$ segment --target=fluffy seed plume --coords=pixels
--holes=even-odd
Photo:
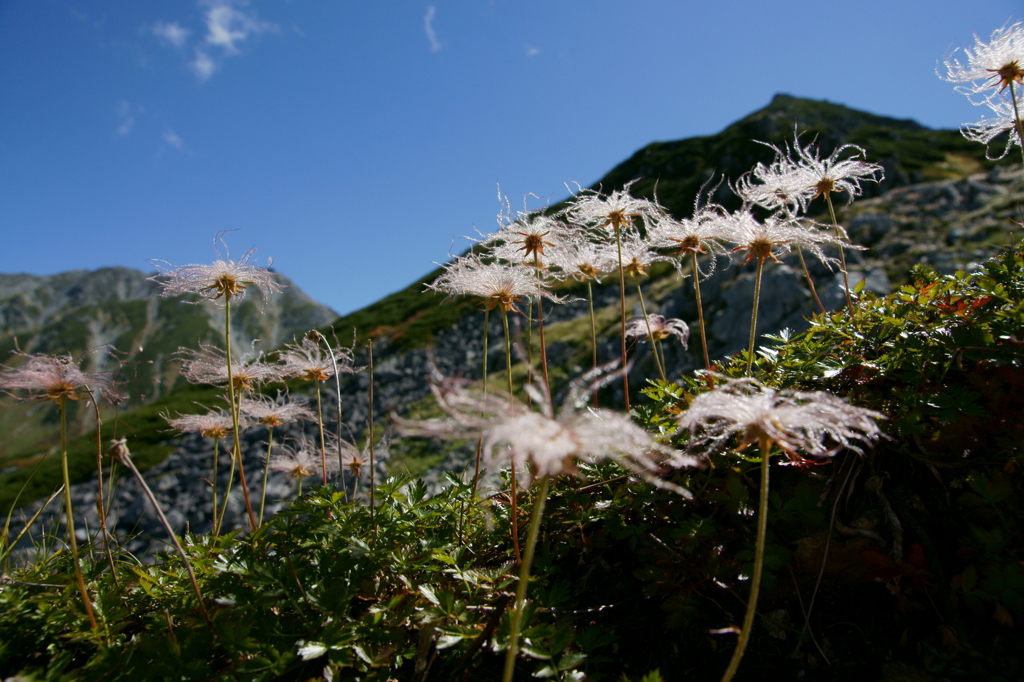
[[[488,394],[451,379],[436,376],[431,388],[439,404],[448,416],[442,419],[417,421],[397,419],[398,429],[403,435],[452,439],[473,438],[483,434],[483,451],[489,463],[499,465],[510,462],[515,464],[526,486],[534,478],[575,472],[575,462],[583,458],[612,459],[654,484],[689,496],[688,492],[657,477],[664,466],[679,467],[692,465],[696,460],[653,440],[650,434],[630,420],[628,416],[608,410],[587,409],[578,412],[574,402],[567,403],[559,415],[555,416],[546,400],[546,392],[528,384],[527,389],[544,413],[535,412],[518,401],[509,401],[508,397]]]
[[[796,245],[806,249],[827,266],[835,261],[826,255],[821,248],[825,245],[840,245],[840,240],[826,232],[807,226],[797,221],[781,219],[775,216],[770,216],[763,222],[756,219],[748,208],[720,218],[718,227],[725,240],[732,242],[735,246],[734,251],[747,250],[747,255],[740,265],[759,259],[770,259],[778,263],[778,256],[789,252],[792,246]]]
[[[287,395],[279,393],[276,399],[263,396],[252,398],[242,398],[240,405],[241,412],[258,424],[273,427],[277,427],[298,420],[314,420],[317,416],[304,404],[289,400]]]
[[[215,409],[203,414],[180,415],[172,418],[168,415],[163,415],[169,426],[180,433],[198,433],[208,438],[226,438],[231,432],[233,427],[231,415],[219,409]],[[240,423],[239,428],[246,428],[245,423]]]
[[[664,216],[664,210],[657,204],[647,199],[633,197],[629,192],[632,181],[621,190],[617,190],[607,195],[595,190],[583,190],[573,198],[564,213],[570,222],[592,230],[610,229],[614,232],[633,226],[636,219],[641,219],[650,224]]]
[[[967,96],[974,104],[985,103],[1013,83],[1024,84],[1024,24],[1019,21],[1009,26],[1005,26],[992,32],[989,42],[984,42],[975,34],[975,45],[955,51],[945,62],[946,73],[939,76],[950,82],[963,84],[957,86],[956,90]],[[985,95],[981,102],[974,99],[978,95]]]
[[[827,199],[833,194],[846,192],[848,204],[862,193],[861,181],[879,182],[884,179],[884,171],[881,165],[864,161],[866,151],[857,145],[847,144],[839,146],[827,158],[821,158],[819,146],[813,142],[804,148],[800,145],[798,136],[795,136],[793,147],[797,157],[794,161],[798,167],[795,172],[797,177],[802,179],[803,186],[814,191],[814,198],[821,196]],[[842,156],[852,150],[852,156]]]
[[[359,370],[355,365],[353,352],[346,348],[334,348],[334,363],[322,344],[319,335],[305,335],[300,343],[286,344],[284,349],[279,353],[280,369],[283,377],[297,377],[313,381],[323,381],[335,375],[335,363],[339,372],[352,373]]]
[[[152,280],[162,285],[161,296],[172,296],[193,293],[206,300],[228,302],[242,300],[249,287],[256,287],[261,292],[264,307],[270,292],[281,292],[281,285],[277,283],[269,269],[274,259],[269,259],[266,268],[250,262],[257,249],[249,249],[238,260],[233,260],[221,233],[217,234],[214,243],[218,258],[212,265],[192,264],[176,266],[161,260],[148,261],[160,272]],[[217,244],[218,240],[223,245],[227,254],[225,258],[220,258],[220,250]]]
[[[678,417],[680,428],[690,433],[692,451],[708,447],[715,451],[722,449],[732,437],[738,438],[738,450],[757,443],[762,435],[784,450],[793,464],[808,464],[804,455],[816,458],[828,458],[845,448],[862,454],[862,446],[870,445],[883,436],[876,421],[886,417],[878,412],[853,406],[841,399],[826,392],[775,391],[752,379],[733,379],[696,398],[687,410]]]
[[[1021,146],[1020,128],[1014,110],[1012,102],[1007,100],[993,100],[988,103],[989,108],[994,112],[995,116],[990,118],[983,118],[978,122],[961,125],[961,132],[966,139],[987,145],[1004,132],[1008,134],[1004,151],[997,157],[986,155],[990,158],[1004,158],[1014,145]]]
[[[646,338],[650,336],[656,341],[661,341],[671,336],[677,337],[685,349],[688,345],[689,327],[682,319],[668,318],[658,314],[649,314],[645,320],[642,316],[632,318],[627,324],[626,336],[637,338]]]
[[[227,383],[229,379],[226,352],[215,346],[201,343],[198,350],[187,348],[181,348],[176,352],[182,359],[181,373],[190,383],[220,385]],[[279,378],[278,368],[263,361],[263,354],[248,353],[233,355],[231,366],[231,380],[236,390],[249,390],[262,383]]]
[[[792,159],[788,144],[783,148],[760,142],[775,151],[775,159],[769,166],[759,162],[752,170],[742,176],[733,187],[733,191],[747,204],[760,206],[769,210],[780,210],[793,214],[799,211],[806,211],[808,203],[816,196],[817,188],[805,179],[800,165]]]
[[[494,258],[511,263],[521,263],[533,266],[535,258],[544,265],[548,255],[545,251],[545,247],[549,248],[556,247],[566,238],[567,226],[559,220],[540,213],[522,213],[514,220],[504,225],[496,232],[489,235],[479,243],[489,249]]]
[[[319,444],[307,436],[303,435],[291,445],[283,447],[283,452],[271,457],[269,466],[271,470],[287,472],[290,477],[297,478],[319,475],[323,464]],[[338,461],[328,458],[326,462],[327,472],[331,473],[337,470]]]
[[[94,391],[112,402],[118,402],[124,398],[117,393],[112,372],[84,372],[79,365],[90,354],[106,348],[102,347],[86,352],[76,360],[69,355],[54,355],[15,353],[26,360],[19,367],[4,367],[0,372],[0,390],[28,390],[30,400],[37,401],[54,400],[77,400],[87,396]]]
[[[550,263],[561,270],[563,277],[572,277],[580,281],[599,278],[610,260],[606,254],[607,249],[604,244],[597,244],[590,241],[574,240],[564,242],[551,252]]]
[[[550,292],[539,279],[535,271],[520,265],[509,265],[485,261],[478,257],[470,255],[458,258],[447,265],[444,273],[431,284],[426,285],[425,289],[444,293],[449,296],[466,295],[480,297],[487,311],[499,308],[504,312],[519,312],[515,304],[527,298],[540,296],[559,303],[563,300]]]

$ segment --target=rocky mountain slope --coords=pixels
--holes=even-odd
[[[715,173],[727,172],[733,179],[758,161],[771,162],[771,150],[752,139],[781,144],[798,124],[807,137],[820,130],[823,150],[828,154],[833,144],[854,142],[868,148],[868,160],[885,164],[887,181],[854,203],[840,208],[839,218],[854,242],[867,248],[849,253],[852,284],[863,279],[867,289],[883,295],[907,280],[911,265],[927,263],[944,272],[973,268],[1012,238],[1024,196],[1024,172],[1019,166],[991,164],[980,146],[967,143],[956,131],[931,131],[911,121],[889,119],[831,104],[779,95],[768,107],[726,128],[720,135],[651,145],[611,171],[599,184],[607,192],[636,179],[635,192],[657,198],[679,216],[687,215],[700,185]],[[357,329],[358,364],[367,363],[366,342],[373,340],[375,361],[374,404],[378,427],[390,412],[423,415],[432,410],[427,377],[431,363],[447,376],[478,376],[482,351],[481,316],[473,302],[423,293],[423,280],[333,323],[337,330]],[[745,348],[753,293],[753,267],[731,264],[723,257],[714,276],[702,284],[711,358],[722,358]],[[155,455],[149,460],[164,504],[184,510],[203,509],[207,487],[199,474],[210,465],[211,442],[194,437],[162,440],[163,465]],[[765,268],[758,328],[761,334],[804,329],[815,307],[801,273],[790,262]],[[572,377],[589,367],[587,303],[578,300],[545,310],[556,402]],[[392,438],[389,461],[380,465],[379,474],[410,469],[437,485],[444,470],[462,471],[470,452],[419,440]],[[643,283],[648,310],[695,323],[696,311],[691,281],[665,266]],[[618,283],[612,278],[596,290],[601,360],[617,357]],[[142,513],[137,492],[128,484],[118,492],[121,512],[108,520],[120,535],[133,529],[149,537],[162,536],[152,514]],[[365,372],[345,378],[342,388],[342,420],[357,435],[366,427],[369,378]],[[670,377],[701,366],[699,341],[687,349],[673,342],[665,344]],[[844,304],[837,274],[817,264],[811,269],[824,304],[835,309]],[[631,384],[639,389],[655,371],[643,343],[633,351],[638,361],[631,374]],[[261,434],[247,434],[246,471],[258,471],[262,466]],[[83,482],[76,490],[80,509],[90,509],[95,483]],[[503,346],[493,342],[488,349],[490,368],[503,368]],[[276,476],[272,486],[274,500],[290,495],[290,481]],[[609,387],[602,404],[621,402],[621,388]],[[492,315],[490,339],[500,339],[500,321]],[[277,319],[287,317],[285,300],[275,302]],[[97,338],[116,323],[95,322]],[[325,415],[337,413],[333,396],[325,403]],[[626,301],[639,314],[635,293]],[[132,298],[145,310],[153,304]],[[82,479],[88,478],[89,466],[82,466]],[[125,284],[125,297],[136,290]],[[179,526],[192,517],[182,513]],[[42,328],[35,338],[48,339]]]
[[[86,351],[104,346],[109,350],[89,354],[82,367],[89,371],[117,371],[121,393],[128,397],[128,409],[161,397],[185,383],[178,373],[179,364],[174,354],[181,347],[195,347],[200,342],[223,345],[223,319],[221,310],[209,304],[192,305],[182,297],[159,298],[160,285],[140,270],[112,266],[94,271],[72,271],[49,276],[21,274],[0,274],[0,356],[6,364],[19,365],[19,358],[10,352],[70,354],[76,358]],[[236,309],[233,339],[236,348],[267,351],[305,331],[332,323],[338,314],[311,299],[281,274],[276,274],[283,291],[269,300],[263,310],[260,296],[248,296]],[[53,408],[45,404],[27,404],[7,395],[0,410],[0,427],[6,436],[0,442],[0,467],[5,460],[27,456],[54,444],[54,429],[47,426],[56,418]],[[88,423],[86,411],[74,409],[72,424],[81,427],[76,418]]]
[[[174,388],[179,377],[165,365],[179,346],[193,346],[198,340],[223,343],[223,319],[218,309],[208,305],[190,305],[181,297],[159,298],[160,285],[143,272],[125,267],[112,267],[91,271],[72,271],[49,276],[21,274],[0,274],[0,353],[20,348],[21,352],[64,353],[78,354],[90,348],[108,344],[118,352],[117,357],[93,356],[94,370],[110,369],[115,361],[122,365],[138,365],[138,377],[154,381],[153,397]],[[338,315],[314,301],[278,272],[274,276],[284,291],[268,300],[264,309],[258,296],[249,296],[236,308],[233,340],[247,349],[255,338],[255,350],[270,350],[309,328],[327,325]]]

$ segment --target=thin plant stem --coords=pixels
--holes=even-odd
[[[260,507],[258,522],[262,527],[264,515],[266,492],[268,483],[269,471],[269,465],[272,451],[273,441],[273,426],[268,424],[268,443],[263,475],[263,480]]]
[[[24,525],[21,532],[13,543],[8,543],[7,541],[10,525],[15,508],[17,508],[19,500],[48,454],[46,452],[39,460],[15,496],[4,522],[3,528],[0,533],[0,566],[3,566],[10,551],[17,543],[28,527],[34,523],[35,519],[41,512],[37,511],[35,516],[28,523]],[[47,500],[44,507],[58,495],[63,493],[63,485]]]
[[[1015,82],[1011,79],[1009,84],[1010,86],[1011,100],[1013,104],[1016,130],[1018,134],[1018,139],[1023,161],[1024,161],[1024,123],[1022,123],[1020,116],[1015,86]]]
[[[7,566],[10,554],[20,541],[23,536],[27,533],[38,518],[55,498],[63,493],[65,486],[62,484],[57,490],[52,493],[29,520],[23,526],[21,530],[15,538],[8,543],[6,539],[9,528],[13,507],[6,519],[0,544],[0,567]],[[15,500],[15,504],[29,482],[28,479],[23,486]],[[37,463],[36,470],[40,466]]]
[[[69,539],[78,587],[93,631],[99,631],[99,626],[93,611],[90,599],[81,568],[75,531],[68,465],[67,446],[66,411],[66,397],[61,396],[56,401],[58,407],[60,422],[61,453],[65,508],[67,524],[67,534]]]
[[[763,566],[763,559],[767,525],[769,478],[769,455],[772,442],[767,435],[762,434],[759,438],[761,454],[761,476],[759,502],[757,517],[758,522],[754,566],[746,612],[734,653],[727,669],[722,678],[722,682],[729,682],[735,675],[747,645],[755,616]]]
[[[307,607],[311,612],[314,608],[308,598],[307,594],[296,572],[288,550],[286,541],[279,544],[281,548],[290,572]],[[293,604],[296,603],[292,599]]]
[[[510,463],[510,486],[511,492],[510,499],[511,503],[510,516],[511,531],[515,558],[517,563],[522,563],[522,558],[520,548],[518,529],[518,488],[515,463]]]
[[[625,409],[627,413],[630,411],[629,388],[627,365],[626,322],[625,299],[625,283],[624,270],[622,262],[622,257],[621,238],[619,226],[616,224],[614,228],[616,239],[619,265],[620,297],[621,337],[621,351],[623,374],[623,384],[625,404]]]
[[[480,466],[480,462],[482,455],[482,448],[483,440],[481,435],[479,436],[474,459],[476,463],[475,466],[471,495],[475,498],[479,476]],[[467,500],[464,496],[460,501],[459,510],[458,536],[461,543],[462,541]]]
[[[817,293],[815,285],[810,273],[799,244],[794,244],[803,270],[811,292],[822,313],[827,312]],[[788,220],[792,219],[792,212],[788,206],[785,210],[785,215]]]
[[[551,403],[551,393],[548,369],[543,315],[543,308],[542,299],[539,295],[536,297],[537,303],[537,314],[540,346],[542,373],[545,391],[549,406]],[[538,252],[534,250],[534,265],[538,281],[541,281],[541,267]]]
[[[592,359],[593,369],[596,373],[598,365],[597,346],[596,320],[593,301],[592,284],[588,277],[587,282],[588,299],[590,319],[590,324],[592,340]],[[593,390],[593,403],[595,408],[599,407],[598,400],[598,390],[595,382]]]
[[[521,563],[515,605],[512,615],[509,646],[506,655],[503,678],[503,682],[512,682],[515,664],[518,652],[518,641],[522,615],[524,610],[531,568],[548,491],[549,477],[544,475],[540,482],[531,516],[530,526],[528,531],[526,551],[524,559]]]
[[[370,510],[371,524],[374,530],[374,534],[376,537],[376,526],[374,513],[375,499],[375,473],[374,450],[374,367],[372,338],[367,341],[369,382],[368,383],[368,439],[370,479],[369,484]]]
[[[854,311],[851,293],[849,283],[847,267],[844,250],[840,241],[838,246],[840,257],[841,271],[843,275],[844,289],[848,306],[848,310],[850,314],[851,322],[854,322]],[[830,195],[826,192],[825,197],[829,210],[835,233],[837,240],[841,240],[842,233],[837,221]]]
[[[176,534],[167,519],[155,496],[129,455],[126,447],[120,448],[115,445],[118,458],[129,468],[147,497],[176,550],[182,560],[198,602],[199,607],[212,633],[213,628],[202,594],[190,562]]]
[[[225,295],[225,341],[229,399],[231,406],[231,411],[233,427],[234,456],[237,460],[239,475],[239,481],[241,485],[252,532],[256,530],[257,526],[250,499],[248,488],[246,481],[240,446],[239,425],[239,406],[236,399],[232,366],[232,352],[230,326],[230,293]]]
[[[238,466],[239,484],[243,492],[243,496],[250,525],[251,530],[255,531],[258,526],[252,505],[248,486],[246,481],[244,467],[241,450],[236,450],[235,455],[238,460]]]
[[[650,340],[658,371],[663,381],[667,381],[665,370],[661,360],[658,355],[656,344],[650,324],[650,322],[639,281],[638,277],[634,274],[634,278],[641,304],[641,309],[648,332],[648,339]]]
[[[483,339],[482,378],[482,388],[486,395],[488,388],[488,350],[489,328],[489,318],[490,308],[485,307],[484,312]],[[474,473],[473,477],[471,498],[475,498],[477,491],[481,466],[482,452],[482,433],[479,438],[474,458]],[[459,534],[460,540],[462,535],[466,501],[463,499],[460,505]]]
[[[817,293],[813,279],[810,274],[802,252],[802,250],[798,244],[794,244],[806,278],[813,297],[822,312],[825,312],[826,310]]]
[[[526,347],[527,365],[528,369],[527,376],[529,376],[529,369],[532,369],[532,321],[533,299],[527,296],[526,327]],[[528,407],[532,405],[532,398],[527,391],[526,398]]]
[[[230,493],[234,477],[236,465],[236,461],[233,453],[228,449],[231,464],[229,471],[229,475],[220,512],[217,516],[217,525],[214,532],[214,536],[219,536],[221,531],[230,497]]]
[[[96,501],[100,522],[100,530],[103,541],[103,545],[113,581],[116,588],[120,589],[110,544],[110,536],[106,522],[106,507],[104,503],[102,467],[103,463],[103,453],[101,435],[101,419],[98,404],[91,390],[89,390],[90,400],[93,406],[96,428],[97,456],[97,477],[98,488]]]
[[[747,369],[745,375],[750,376],[754,357],[756,330],[762,274],[765,257],[758,257],[755,285],[755,288],[749,344]]]
[[[482,371],[482,388],[485,394],[488,390],[488,351],[489,329],[489,317],[490,309],[485,308],[484,313],[483,346]]]
[[[318,341],[323,341],[331,358],[334,371],[335,382],[337,394],[337,423],[339,475],[344,500],[347,501],[347,493],[344,476],[344,469],[342,445],[342,396],[339,373],[335,355],[329,343],[324,335],[317,331],[315,333]]]
[[[217,496],[218,485],[219,436],[213,436],[213,449],[212,486],[212,526],[214,530],[214,535],[217,535],[219,530],[218,515],[218,494]],[[233,465],[232,467],[232,476],[233,474]]]
[[[314,379],[316,387],[317,407],[318,430],[320,442],[321,452],[322,478],[322,484],[326,486],[327,482],[326,450],[322,408],[321,387],[319,380]]]
[[[116,468],[117,464],[115,460],[111,464],[108,476],[106,502],[106,507],[104,510],[104,514],[109,514],[111,508],[113,504],[113,493],[116,476]]]
[[[661,364],[662,368],[668,367],[665,356],[664,346],[661,340],[655,339],[653,343],[656,357],[660,355]],[[667,378],[664,380],[667,381]]]
[[[514,551],[517,562],[521,562],[521,558],[518,535],[518,508],[516,472],[514,462],[510,469],[511,495],[511,527]],[[506,353],[507,388],[509,395],[510,405],[513,398],[512,378],[511,369],[511,347],[507,311],[503,311],[503,319]]]
[[[695,293],[697,306],[702,348],[706,368],[709,372],[711,368],[708,350],[704,316],[700,288],[700,273],[697,262],[697,253],[694,249],[691,253],[692,257],[692,265]]]
[[[512,373],[511,364],[511,346],[507,312],[503,312],[502,318],[503,320],[505,347],[507,390],[509,395],[510,405],[513,398]]]
[[[488,344],[489,330],[488,326],[490,309],[485,308],[484,315],[483,344],[482,375],[482,384],[483,392],[486,394],[488,390]],[[482,449],[482,437],[478,444],[475,459],[475,464],[472,488],[472,497],[476,496],[477,489],[481,465]]]
[[[791,563],[787,565],[798,601],[803,616],[805,620],[805,629],[808,621],[808,615],[802,597],[797,579]],[[819,653],[827,664],[831,665],[829,660],[818,643],[811,630],[810,634],[812,641]],[[797,651],[798,651],[803,640],[798,638]]]

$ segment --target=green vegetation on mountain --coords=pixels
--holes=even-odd
[[[469,312],[475,309],[470,302],[464,299],[445,301],[443,296],[424,291],[424,285],[434,280],[440,273],[440,269],[435,269],[425,277],[367,307],[341,317],[331,325],[331,330],[337,331],[343,343],[347,339],[342,335],[354,329],[356,336],[356,347],[361,346],[368,339],[387,339],[390,343],[390,351],[398,353],[430,344],[435,333],[447,329],[459,321]]]
[[[193,414],[204,412],[207,406],[222,402],[222,391],[213,387],[186,385],[149,403],[120,414],[110,409],[104,409],[103,439],[102,447],[106,447],[110,438],[126,436],[131,438],[136,455],[134,459],[139,467],[145,470],[164,460],[176,447],[170,442],[177,435],[170,431],[163,415]],[[9,510],[47,496],[61,480],[59,442],[52,437],[58,426],[53,422],[37,426],[38,439],[29,447],[25,444],[21,449],[33,454],[19,458],[0,461],[0,509]],[[85,424],[92,425],[92,408],[84,403],[72,403],[68,418],[82,417],[83,433],[68,444],[69,475],[73,482],[83,482],[95,477],[97,452],[95,431],[84,428]],[[35,404],[36,409],[47,409],[47,404]],[[41,450],[40,443],[53,443]]]

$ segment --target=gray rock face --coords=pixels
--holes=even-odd
[[[214,447],[213,441],[198,434],[188,434],[174,440],[177,449],[161,463],[142,474],[176,533],[209,533],[212,529],[213,490],[211,485]],[[108,469],[104,469],[106,524],[113,541],[140,559],[152,560],[158,552],[170,551],[167,534],[139,484],[125,467],[117,467],[112,487]],[[239,474],[231,475],[231,439],[218,443],[218,505],[223,511],[222,532],[249,528],[248,515]],[[241,441],[245,474],[254,512],[258,517],[269,434],[265,426],[246,430]],[[71,486],[77,536],[80,542],[92,541],[95,552],[100,551],[98,496],[98,482],[95,476],[91,481]],[[45,509],[19,545],[21,551],[27,551],[47,533],[59,540],[67,537],[63,499],[58,497]],[[271,517],[294,500],[297,493],[297,481],[284,472],[269,471],[266,491],[265,518]],[[275,429],[272,454],[282,454],[281,446],[302,431],[311,437],[317,434],[315,426],[293,424]],[[39,501],[19,510],[11,522],[11,537],[16,536],[43,503]],[[345,488],[358,499],[366,499],[367,469],[357,490],[350,475],[346,475]],[[379,482],[387,475],[387,449],[376,455],[376,477]],[[314,476],[303,481],[306,491],[321,484],[319,477]],[[338,476],[330,476],[329,484],[340,490],[342,483]],[[230,477],[234,479],[226,505],[224,495]],[[327,457],[336,458],[336,452],[328,452]]]

